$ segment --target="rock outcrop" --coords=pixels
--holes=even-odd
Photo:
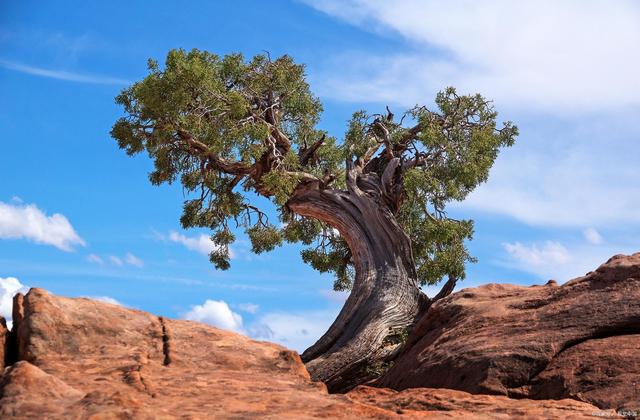
[[[482,418],[489,419],[511,419],[515,418],[538,419],[570,419],[602,417],[616,417],[616,413],[612,410],[598,410],[589,404],[569,399],[559,401],[549,400],[512,399],[504,396],[484,395],[474,395],[466,392],[447,389],[439,389],[419,388],[396,391],[388,389],[359,386],[347,394],[349,399],[383,408],[393,412],[411,417],[459,418],[470,419]]]
[[[328,395],[325,385],[312,382],[297,354],[276,344],[254,341],[240,335],[192,322],[171,320],[139,311],[85,299],[73,299],[54,296],[40,289],[32,289],[26,296],[18,295],[14,302],[14,329],[11,342],[17,361],[6,368],[0,380],[0,418],[248,418],[392,418],[451,417],[490,418],[534,417],[557,418],[590,418],[601,415],[613,415],[613,411],[600,411],[596,406],[571,400],[550,401],[516,400],[503,396],[475,395],[451,390],[415,389],[399,392],[362,386],[346,395]]]
[[[8,338],[9,332],[7,328],[6,320],[2,317],[0,317],[0,370],[4,369],[5,364],[5,360],[7,356]]]
[[[630,256],[617,255],[594,271],[560,286],[551,280],[547,285],[527,287],[503,284],[492,284],[460,291],[434,304],[420,321],[407,339],[406,350],[378,381],[376,385],[400,390],[419,387],[448,388],[479,394],[493,394],[521,398],[572,398],[605,407],[640,411],[640,252]]]

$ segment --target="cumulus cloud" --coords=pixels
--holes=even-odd
[[[7,325],[10,329],[12,326],[12,317],[13,297],[18,293],[24,293],[28,292],[28,287],[24,285],[16,278],[12,277],[0,278],[0,316],[4,317],[7,321]]]
[[[34,204],[26,205],[21,205],[20,203],[8,204],[0,201],[0,239],[26,239],[39,244],[51,245],[61,250],[69,252],[72,251],[75,245],[85,246],[85,242],[76,232],[66,217],[58,213],[48,216]]]
[[[207,299],[203,304],[194,306],[181,318],[204,323],[220,328],[236,332],[260,340],[266,340],[275,342],[300,352],[305,350],[324,334],[336,317],[340,308],[338,306],[324,310],[291,312],[272,312],[266,313],[246,325],[241,315],[232,310],[231,306],[252,314],[257,312],[258,305],[248,304],[229,305],[224,300],[217,300]]]
[[[595,245],[599,245],[603,242],[603,238],[597,230],[593,228],[588,228],[583,231],[583,234],[588,243]]]
[[[411,105],[432,96],[433,89],[452,84],[466,90],[479,90],[502,102],[517,105],[562,108],[566,110],[608,108],[640,103],[640,86],[635,82],[640,65],[640,55],[628,55],[640,42],[640,5],[632,1],[563,1],[515,2],[504,0],[477,2],[469,0],[445,2],[422,0],[314,0],[306,3],[328,14],[369,30],[403,36],[411,43],[406,54],[368,57],[364,55],[344,62],[347,69],[326,79],[325,94],[345,99],[393,101]]]
[[[335,319],[339,311],[339,308],[331,308],[333,309],[314,311],[306,311],[295,313],[276,312],[272,313],[268,313],[261,317],[248,328],[250,335],[257,339],[261,339],[275,342],[299,352],[303,351],[317,341],[326,331]]]
[[[219,328],[241,333],[245,333],[242,316],[232,311],[228,304],[221,300],[219,301],[207,299],[202,305],[196,305],[192,307],[190,311],[183,315],[183,319],[205,323]]]

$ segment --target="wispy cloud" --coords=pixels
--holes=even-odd
[[[555,279],[561,282],[580,276],[595,269],[613,255],[623,253],[629,253],[633,252],[634,247],[604,246],[600,243],[596,244],[584,237],[585,241],[568,241],[568,243],[548,240],[543,242],[524,243],[520,242],[504,243],[503,247],[507,255],[505,259],[496,261],[497,264],[503,266],[534,274],[542,280]]]
[[[101,302],[119,306],[126,306],[117,300],[111,297],[107,296],[81,296],[83,297]]]
[[[241,303],[234,306],[239,310],[247,313],[254,314],[259,310],[259,306],[258,304],[250,303]]]
[[[100,265],[102,265],[104,264],[104,260],[102,258],[95,254],[91,254],[87,256],[86,259],[88,262]]]
[[[144,266],[144,262],[142,260],[131,253],[127,253],[125,257],[125,262],[130,265],[140,268]]]
[[[430,105],[435,92],[451,84],[464,93],[480,92],[495,101],[497,109],[521,126],[521,136],[513,148],[501,154],[487,184],[480,186],[463,204],[465,211],[486,212],[510,217],[531,225],[583,228],[640,224],[640,195],[637,139],[640,134],[636,121],[640,105],[640,85],[636,82],[640,67],[640,54],[629,54],[640,41],[640,4],[632,1],[563,1],[515,2],[502,0],[474,1],[388,0],[307,0],[310,6],[372,33],[405,43],[397,52],[385,53],[378,50],[339,51],[322,66],[314,68],[312,75],[323,96],[345,101],[412,106],[416,103]]]
[[[201,254],[207,256],[218,248],[218,247],[207,234],[200,234],[193,236],[184,235],[175,231],[170,231],[168,236],[154,230],[152,236],[158,240],[171,242],[183,245],[187,249]],[[236,258],[237,254],[235,249],[230,247],[229,252],[231,258]]]
[[[111,255],[111,256],[108,257],[110,262],[114,265],[120,267],[124,265],[122,259],[116,256]]]
[[[640,103],[640,86],[636,80],[640,65],[640,56],[629,54],[640,41],[640,4],[632,1],[605,2],[562,1],[515,2],[502,0],[478,2],[469,1],[391,0],[308,0],[308,5],[367,30],[402,37],[410,42],[401,54],[381,55],[358,55],[356,59],[341,60],[340,73],[318,79],[329,83],[323,91],[327,95],[367,101],[395,99],[409,106],[432,96],[433,90],[451,84],[465,90],[478,90],[503,103],[544,109],[550,107],[567,111],[603,109]]]
[[[604,240],[600,233],[595,229],[590,227],[591,228],[584,229],[583,234],[588,243],[592,244],[593,245],[597,245],[602,244]]]
[[[125,85],[129,84],[131,82],[124,79],[101,75],[84,74],[60,70],[49,69],[22,64],[17,62],[0,59],[0,67],[18,72],[35,76],[43,77],[72,82],[92,84]]]

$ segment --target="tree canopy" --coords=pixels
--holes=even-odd
[[[323,107],[305,80],[305,68],[286,55],[275,59],[264,53],[247,60],[240,54],[221,56],[198,50],[171,50],[163,67],[149,59],[149,75],[122,91],[116,99],[126,114],[114,124],[111,134],[129,155],[147,152],[155,165],[149,177],[153,184],[180,182],[191,195],[184,205],[181,223],[183,227],[203,227],[212,230],[211,240],[218,246],[209,256],[216,268],[227,269],[230,263],[229,247],[235,240],[234,229],[244,229],[256,253],[269,251],[285,242],[305,244],[301,259],[319,271],[335,273],[335,289],[349,289],[354,275],[351,252],[345,240],[331,227],[320,221],[296,214],[288,208],[287,201],[298,187],[306,182],[318,182],[322,189],[345,190],[350,167],[357,167],[362,175],[394,178],[393,188],[378,198],[380,207],[385,205],[410,238],[418,279],[421,284],[434,284],[444,277],[464,278],[465,262],[474,261],[464,243],[473,236],[473,221],[456,220],[447,216],[447,204],[462,200],[481,183],[485,181],[501,147],[513,145],[518,129],[510,121],[498,126],[496,112],[491,102],[479,95],[459,95],[454,88],[447,88],[436,95],[434,110],[420,104],[396,116],[388,108],[379,113],[354,112],[343,139],[338,140],[317,127]],[[276,206],[280,221],[268,219],[268,210],[257,205],[257,196],[267,197]]]

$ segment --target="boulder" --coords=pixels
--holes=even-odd
[[[41,289],[32,289],[26,296],[18,295],[14,301],[14,328],[13,351],[19,361],[6,368],[0,380],[0,418],[134,418],[138,419],[207,418],[366,418],[382,419],[463,416],[473,418],[513,417],[584,418],[613,413],[598,410],[595,406],[570,400],[550,401],[512,400],[506,397],[476,396],[460,391],[421,389],[399,392],[384,389],[361,387],[346,395],[329,395],[324,384],[312,382],[297,353],[271,343],[255,341],[243,336],[194,322],[171,320],[140,311],[82,298],[73,299],[54,296]]]
[[[375,384],[399,390],[420,387],[447,388],[479,394],[505,395],[520,398],[573,398],[608,408],[631,408],[640,410],[640,403],[638,387],[640,354],[640,252],[630,256],[616,255],[593,272],[559,286],[553,280],[544,286],[528,287],[504,284],[493,284],[461,290],[434,304],[417,324],[407,340],[404,352],[393,365]]]

